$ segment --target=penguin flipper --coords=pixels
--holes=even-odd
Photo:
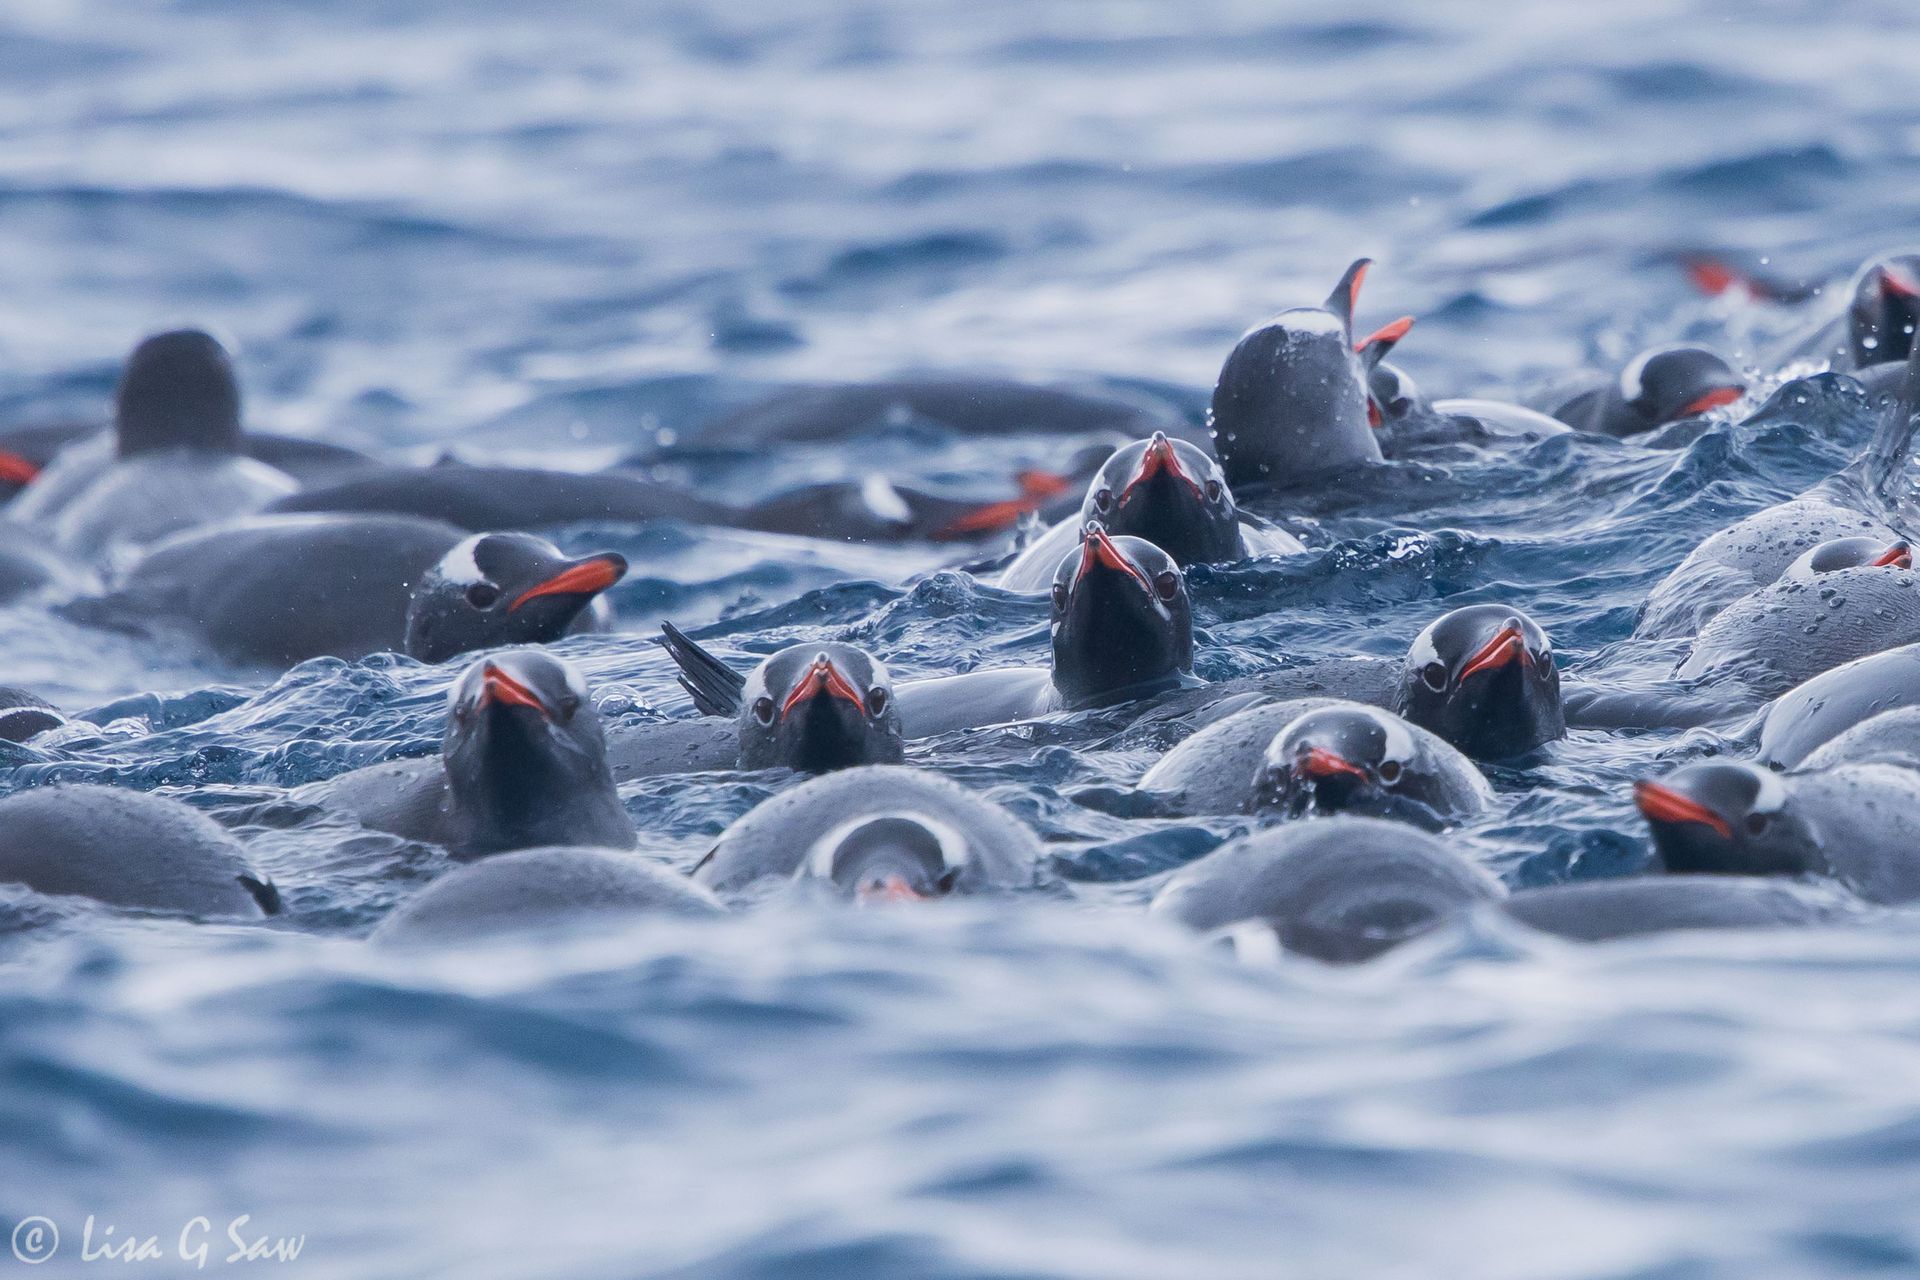
[[[739,711],[746,679],[669,622],[663,622],[661,642],[679,669],[679,683],[690,695],[697,710],[708,716],[732,717]]]

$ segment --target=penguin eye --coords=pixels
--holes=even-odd
[[[570,694],[564,697],[558,705],[560,716],[563,721],[570,721],[578,711],[581,705],[581,701],[577,696]]]
[[[1209,480],[1205,488],[1207,499],[1211,502],[1218,502],[1222,497],[1224,490],[1219,480]]]
[[[1542,649],[1535,655],[1536,665],[1543,674],[1551,674],[1554,668],[1554,655],[1550,649]]]
[[[1181,582],[1180,576],[1176,571],[1168,570],[1157,575],[1154,581],[1158,593],[1163,600],[1172,600],[1178,593]]]
[[[755,719],[763,726],[770,726],[773,722],[775,715],[775,705],[771,697],[759,697],[753,704],[752,713]]]
[[[1749,835],[1758,836],[1765,832],[1769,824],[1769,815],[1758,813],[1752,813],[1745,819],[1744,828]]]
[[[1052,588],[1052,600],[1055,610],[1064,610],[1068,604],[1069,594],[1067,586],[1060,583],[1055,583]]]
[[[1110,489],[1101,488],[1094,494],[1094,502],[1097,509],[1104,512],[1111,508],[1113,500],[1113,495]]]
[[[1427,663],[1422,669],[1421,677],[1425,684],[1435,692],[1443,691],[1446,687],[1448,678],[1448,670],[1444,663],[1437,661]]]
[[[883,715],[890,701],[888,690],[883,687],[875,686],[868,691],[867,698],[868,707],[871,714],[877,716]]]
[[[500,589],[489,583],[481,582],[469,586],[465,593],[466,600],[474,608],[484,610],[490,608],[500,599]]]
[[[1377,771],[1379,777],[1382,782],[1390,786],[1396,784],[1401,777],[1403,770],[1399,762],[1392,760],[1388,760],[1381,763]]]

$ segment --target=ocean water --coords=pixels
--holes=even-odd
[[[166,1274],[227,1271],[336,1277],[1348,1277],[1693,1280],[1920,1274],[1920,940],[1908,924],[1568,947],[1478,919],[1357,970],[1243,967],[1140,913],[1165,874],[1241,829],[1234,820],[1126,821],[1073,802],[1079,788],[1137,777],[1155,747],[1075,718],[916,743],[909,758],[983,790],[1045,836],[1052,893],[891,913],[777,902],[734,917],[396,956],[362,938],[447,859],[287,801],[291,786],[435,745],[449,671],[394,658],[311,662],[278,679],[64,622],[38,605],[0,611],[0,673],[101,723],[5,757],[4,788],[87,778],[178,795],[235,828],[289,905],[269,929],[146,920],[0,891],[0,1229],[57,1227],[60,1251],[30,1275]],[[794,384],[963,368],[1149,392],[1195,418],[1236,335],[1278,307],[1320,300],[1350,257],[1374,255],[1362,322],[1420,317],[1396,356],[1431,394],[1516,396],[1664,340],[1700,339],[1747,363],[1822,312],[1698,297],[1677,259],[1709,247],[1793,280],[1841,280],[1869,252],[1920,242],[1920,22],[1909,4],[1120,3],[501,3],[497,0],[12,0],[0,20],[0,422],[100,413],[124,351],[146,330],[190,320],[233,340],[254,423],[404,457],[511,458],[586,469],[662,445],[710,415]],[[1491,599],[1526,607],[1576,676],[1651,683],[1679,651],[1629,639],[1637,602],[1701,537],[1842,467],[1872,430],[1867,407],[1803,382],[1748,420],[1793,371],[1759,367],[1756,393],[1684,448],[1563,437],[1502,455],[1395,465],[1287,502],[1315,536],[1311,555],[1193,572],[1201,675],[1228,678],[1301,657],[1394,653],[1444,608]],[[620,549],[636,567],[611,596],[625,631],[563,642],[611,718],[689,715],[650,628],[672,616],[741,654],[824,636],[870,646],[902,677],[1045,660],[1042,607],[956,572],[953,546],[866,546],[664,524],[558,530],[566,546]],[[1455,840],[1517,886],[1635,871],[1648,857],[1627,784],[1704,746],[1700,735],[1576,733],[1527,767],[1492,771],[1502,804]],[[664,462],[661,479],[735,495],[881,468],[897,479],[992,491],[1012,466],[1057,461],[1057,439],[982,443],[912,432],[862,445]],[[625,788],[646,855],[689,868],[721,829],[791,778],[733,773]],[[301,1239],[298,1259],[225,1262],[240,1238]],[[81,1256],[152,1236],[160,1259]]]

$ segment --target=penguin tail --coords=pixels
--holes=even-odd
[[[1324,303],[1324,308],[1341,320],[1350,339],[1359,291],[1372,262],[1371,258],[1360,258],[1351,263]]]
[[[740,708],[746,679],[671,623],[663,621],[661,643],[679,669],[678,682],[690,695],[697,710],[708,716],[733,717]]]
[[[1354,344],[1355,351],[1361,358],[1363,366],[1369,370],[1378,365],[1415,324],[1415,317],[1408,315],[1399,318],[1382,327]]]

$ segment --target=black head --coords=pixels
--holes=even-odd
[[[856,647],[834,643],[810,643],[789,647],[767,658],[745,683],[738,721],[741,766],[749,769],[784,767],[814,773],[869,764],[898,763],[903,757],[903,738],[891,680],[885,666]]]
[[[1291,817],[1344,811],[1385,816],[1395,808],[1401,783],[1408,778],[1418,750],[1413,738],[1398,716],[1372,707],[1341,706],[1306,713],[1277,734],[1264,755],[1256,779],[1252,808],[1257,812],[1275,812]]]
[[[826,834],[812,847],[797,875],[833,885],[841,895],[862,903],[916,901],[945,896],[956,888],[972,858],[965,838],[953,827],[921,814],[902,813],[858,818]]]
[[[1393,426],[1427,411],[1427,403],[1411,377],[1397,366],[1383,362],[1374,366],[1368,376],[1368,421],[1376,429]]]
[[[1920,325],[1920,253],[1884,256],[1866,264],[1855,278],[1848,315],[1849,344],[1856,364],[1864,366],[1887,361],[1904,361],[1913,349],[1916,327]]]
[[[1487,604],[1455,609],[1428,626],[1411,645],[1403,672],[1401,713],[1413,723],[1441,737],[1466,754],[1479,759],[1499,759],[1519,755],[1564,735],[1566,729],[1558,671],[1551,645],[1544,631],[1521,611],[1505,605]]]
[[[622,847],[633,844],[633,829],[616,796],[606,760],[603,730],[578,670],[540,649],[513,649],[494,654],[470,664],[452,688],[442,750],[451,802],[461,819],[463,852],[474,853],[566,843]]]
[[[1094,477],[1081,510],[1082,523],[1097,521],[1113,535],[1143,538],[1163,550],[1179,564],[1220,563],[1239,558],[1242,546],[1234,498],[1218,465],[1198,447],[1158,432],[1149,440],[1133,442],[1116,450]]]
[[[1744,762],[1708,762],[1686,766],[1656,781],[1637,782],[1634,789],[1635,803],[1649,825],[1658,858],[1668,872],[1763,875],[1801,875],[1816,868],[1815,841],[1794,812],[1786,780],[1762,766]]]
[[[1889,542],[1883,539],[1860,537],[1847,537],[1823,542],[1800,557],[1787,571],[1788,575],[1801,578],[1848,569],[1869,568],[1884,568],[1909,571],[1913,566],[1912,548],[1906,540],[1900,539]]]
[[[129,357],[116,390],[115,425],[118,454],[123,457],[154,451],[187,447],[235,454],[243,448],[238,384],[228,354],[214,338],[199,330],[177,330],[154,335],[142,341]]]
[[[1721,356],[1704,348],[1678,346],[1650,350],[1633,359],[1620,373],[1615,392],[1622,404],[1646,424],[1646,429],[1700,415],[1737,400],[1746,392],[1745,379]]]
[[[440,662],[463,653],[504,645],[545,643],[561,638],[596,597],[623,577],[628,563],[618,554],[602,553],[578,559],[567,558],[551,542],[525,533],[491,533],[472,536],[453,547],[413,588],[407,620],[406,650],[423,662]]]
[[[1081,545],[1061,560],[1052,587],[1053,683],[1071,706],[1086,706],[1148,692],[1155,686],[1172,682],[1192,669],[1192,621],[1184,574],[1169,556],[1149,542],[1133,537],[1112,538],[1097,524],[1088,525]]]

